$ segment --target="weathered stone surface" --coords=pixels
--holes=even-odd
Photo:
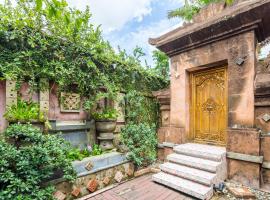
[[[258,156],[260,155],[260,134],[257,130],[251,129],[229,129],[227,132],[228,137],[227,142],[227,151],[238,153],[251,155]]]
[[[80,195],[81,191],[81,189],[77,187],[74,187],[71,193],[74,197],[78,197]]]
[[[58,200],[65,200],[66,199],[66,195],[60,191],[56,191],[54,194],[54,198],[56,198]]]
[[[266,119],[266,115],[270,114],[270,98],[264,98],[269,102],[269,106],[266,106],[256,107],[255,112],[255,121],[256,127],[258,127],[262,132],[264,134],[270,133],[270,121],[264,120]]]
[[[149,167],[135,171],[134,176],[134,177],[138,177],[146,174],[151,172],[150,167]]]
[[[161,169],[160,168],[152,167],[150,169],[151,174],[152,173],[157,173],[161,172]]]
[[[122,180],[123,178],[123,173],[121,171],[117,171],[114,178],[119,184]]]
[[[260,164],[247,162],[238,160],[228,159],[228,178],[231,180],[235,181],[244,185],[253,187],[257,189],[260,187]]]
[[[96,179],[93,179],[89,181],[87,185],[87,189],[91,192],[92,192],[92,193],[96,191],[98,186],[98,183]]]
[[[109,177],[105,177],[103,180],[103,184],[106,186],[109,185],[111,179]]]
[[[85,167],[85,169],[88,169],[86,170],[91,171],[93,168],[93,163],[92,162],[88,162]]]
[[[244,187],[239,187],[231,186],[226,187],[228,188],[228,189],[235,197],[245,199],[256,199],[256,197],[248,188]]]

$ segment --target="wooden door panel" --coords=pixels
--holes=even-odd
[[[224,145],[226,142],[225,132],[227,125],[227,76],[225,67],[222,68],[194,73],[191,75],[192,105],[191,111],[192,115],[191,120],[191,127],[192,137],[196,142],[210,143]]]

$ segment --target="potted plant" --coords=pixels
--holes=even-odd
[[[114,148],[113,143],[114,136],[113,133],[115,131],[116,127],[116,122],[118,115],[118,113],[116,109],[112,108],[105,108],[100,112],[96,112],[92,114],[92,115],[96,122],[96,129],[99,134],[98,141],[99,139],[100,146],[102,150],[109,150]]]
[[[98,132],[105,133],[112,132],[115,130],[116,126],[116,122],[118,115],[118,113],[116,109],[112,108],[105,108],[100,112],[96,112],[92,114],[92,115],[96,122],[96,129]]]

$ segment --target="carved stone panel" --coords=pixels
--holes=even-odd
[[[81,98],[79,94],[73,93],[68,93],[62,92],[61,95],[61,112],[80,112],[81,108]]]

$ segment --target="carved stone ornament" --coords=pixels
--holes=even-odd
[[[270,119],[270,115],[269,114],[265,114],[262,118],[265,122],[268,122]]]
[[[80,112],[81,104],[81,99],[79,94],[73,93],[68,93],[62,92],[61,95],[61,112]]]

